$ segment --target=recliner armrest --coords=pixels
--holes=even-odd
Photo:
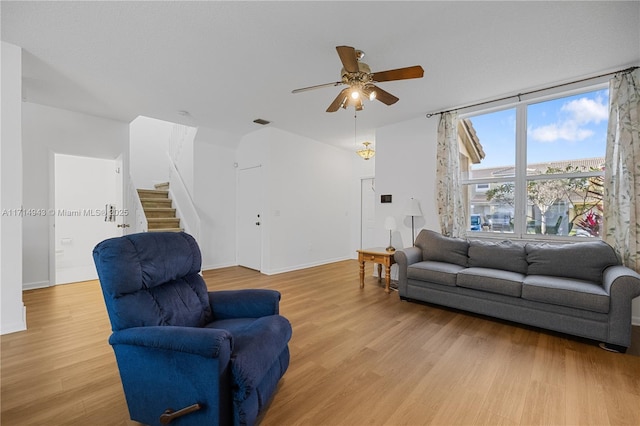
[[[209,292],[209,300],[215,319],[248,318],[257,318],[279,314],[279,303],[281,295],[278,291],[266,289],[244,289],[240,290],[234,290]]]
[[[148,327],[136,327],[114,332],[109,339],[110,345],[117,345],[121,344],[144,347],[154,349],[161,349],[181,352],[199,355],[208,358],[217,358],[221,352],[230,353],[233,345],[232,336],[227,330],[208,328],[166,326],[150,326]]]

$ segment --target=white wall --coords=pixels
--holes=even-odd
[[[21,107],[22,101],[21,68],[22,51],[19,47],[3,42],[1,43],[0,64],[1,81],[0,86],[1,110],[0,117],[1,121],[0,168],[0,244],[0,335],[26,329],[26,312],[22,298],[22,287],[23,275],[21,266],[23,261],[22,246],[22,234],[23,218],[18,214],[23,204],[22,190]]]
[[[198,242],[202,255],[202,270],[211,269],[236,265],[236,243],[235,226],[236,204],[236,186],[235,149],[228,147],[229,141],[240,138],[225,133],[205,128],[199,128],[194,144],[194,200],[200,219],[200,233]]]
[[[265,205],[262,211],[263,235],[263,249],[262,272],[268,275],[350,258],[352,245],[350,224],[352,212],[351,207],[352,153],[297,135],[274,128],[265,128],[244,137],[240,143],[237,155],[239,168],[261,164],[263,168],[264,195]]]
[[[167,154],[169,145],[169,141],[174,124],[172,123],[147,117],[140,116],[131,122],[130,129],[130,166],[129,170],[134,186],[138,189],[153,189],[155,184],[168,182],[170,173]]]
[[[25,208],[44,209],[53,208],[53,153],[110,159],[123,155],[123,166],[126,170],[128,159],[129,128],[127,123],[26,102],[22,106],[23,180],[23,201]],[[49,217],[25,217],[23,224],[23,284],[25,288],[41,287],[50,285],[49,263],[50,241],[52,228]]]
[[[376,133],[376,197],[376,228],[380,230],[379,245],[386,246],[389,241],[389,232],[384,230],[385,217],[394,216],[398,228],[392,234],[392,244],[397,248],[412,246],[411,229],[411,218],[405,215],[406,203],[413,197],[419,201],[423,216],[414,218],[415,235],[423,228],[439,231],[437,216],[435,184],[437,135],[437,118],[429,119],[423,117],[379,128]],[[384,194],[392,195],[392,203],[380,204],[380,197]]]

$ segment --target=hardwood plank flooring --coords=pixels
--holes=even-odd
[[[400,301],[397,292],[387,295],[368,269],[364,289],[359,289],[358,262],[353,260],[270,276],[238,266],[203,272],[209,289],[272,288],[282,292],[281,313],[292,322],[291,364],[265,414],[260,418],[260,426],[318,425],[640,425],[640,327],[634,327],[633,343],[627,354],[614,354],[602,350],[593,342],[440,307]],[[111,330],[97,280],[24,292],[29,330],[1,336],[1,425],[137,425],[129,419],[113,353],[107,341]]]

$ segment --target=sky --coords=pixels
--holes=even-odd
[[[601,157],[605,155],[607,125],[608,121],[608,88],[595,91],[529,105],[527,111],[527,163],[532,163]],[[514,165],[515,159],[516,109],[512,108],[487,114],[469,117],[486,155],[480,164],[473,165],[472,169]]]

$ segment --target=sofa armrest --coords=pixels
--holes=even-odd
[[[414,246],[415,247],[410,247],[401,249],[396,251],[394,255],[395,262],[401,265],[408,266],[414,263],[422,261],[422,249]]]
[[[640,274],[627,267],[620,265],[617,265],[606,268],[603,274],[603,287],[611,297],[623,297],[632,299],[640,295]]]
[[[640,296],[640,274],[627,267],[620,265],[607,267],[603,274],[603,287],[610,297],[609,318],[609,338],[606,342],[625,347],[630,347],[632,305],[632,300],[636,297]]]
[[[281,295],[278,291],[266,289],[243,289],[239,290],[233,290],[209,292],[209,300],[215,319],[248,318],[257,318],[279,314],[279,303]]]
[[[406,296],[407,292],[407,269],[409,265],[422,261],[422,249],[414,246],[412,247],[404,248],[395,252],[394,257],[395,262],[398,264],[398,287],[399,295],[402,297]]]
[[[231,334],[225,330],[210,328],[182,327],[171,326],[151,326],[147,327],[136,327],[114,332],[109,339],[110,345],[127,345],[147,348],[152,350],[159,349],[199,355],[206,358],[217,358],[220,353],[230,353],[233,344]]]

